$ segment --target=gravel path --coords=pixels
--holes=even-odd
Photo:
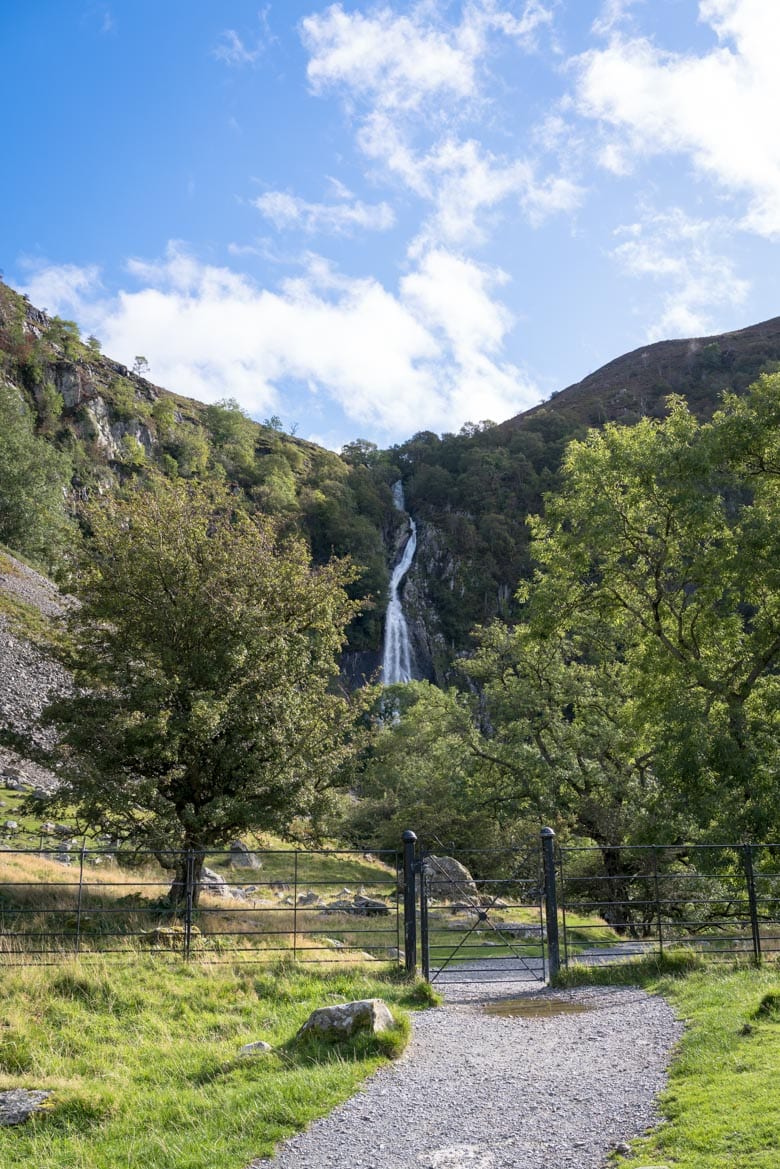
[[[671,1049],[683,1031],[666,1001],[633,988],[591,988],[554,992],[535,984],[471,982],[445,985],[446,1005],[415,1015],[413,1040],[402,1059],[377,1073],[356,1096],[298,1136],[285,1143],[274,1158],[254,1161],[248,1169],[323,1169],[375,1169],[601,1169],[611,1148],[638,1135],[658,1120],[653,1101],[663,1086]],[[491,1002],[521,998],[550,1004],[577,1002],[588,1008],[582,1012],[536,1017],[505,1017],[488,1014]]]

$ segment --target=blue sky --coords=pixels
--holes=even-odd
[[[740,327],[779,314],[780,166],[780,5],[771,0],[390,0],[380,3],[213,0],[8,0],[0,5],[4,66],[0,82],[5,171],[0,188],[1,264],[7,280],[41,306],[75,320],[118,360],[147,356],[155,382],[206,401],[234,396],[256,419],[277,415],[299,434],[334,448],[359,436],[386,446],[422,429],[451,432],[467,422],[510,417],[625,351],[664,337],[701,335]]]

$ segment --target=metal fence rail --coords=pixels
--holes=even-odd
[[[215,961],[267,961],[275,957],[290,957],[298,961],[332,965],[357,958],[366,962],[399,962],[403,960],[400,854],[394,850],[368,854],[357,850],[267,850],[254,852],[156,853],[86,846],[54,851],[47,842],[35,849],[4,846],[0,851],[0,965],[54,962],[72,954],[111,956],[147,951],[186,959],[196,956]],[[195,876],[205,860],[200,882]]]
[[[727,845],[655,845],[603,848],[562,846],[558,851],[558,883],[564,942],[564,959],[597,957],[605,946],[604,923],[611,931],[609,959],[614,960],[616,949],[627,957],[645,953],[661,953],[685,946],[716,960],[748,955],[758,962],[765,955],[780,951],[780,845],[732,844]]]
[[[715,961],[745,957],[758,963],[780,952],[780,844],[559,846],[549,828],[539,838],[512,849],[467,851],[457,854],[468,879],[446,873],[441,853],[420,847],[413,832],[404,833],[403,850],[240,850],[160,854],[90,844],[47,831],[33,846],[22,847],[17,836],[0,842],[0,965],[58,962],[69,955],[104,956],[153,953],[177,960],[197,957],[216,962],[259,962],[282,957],[326,966],[351,961],[404,963],[409,973],[417,969],[419,955],[424,975],[435,982],[543,980],[572,960],[613,962],[687,947]]]

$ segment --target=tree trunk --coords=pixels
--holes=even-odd
[[[201,879],[204,866],[204,851],[190,848],[181,852],[177,857],[174,878],[169,891],[168,898],[172,908],[179,912],[183,912],[188,904],[188,898],[191,892],[191,904],[193,909],[198,907],[201,890]]]

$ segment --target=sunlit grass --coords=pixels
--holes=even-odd
[[[615,1159],[621,1169],[636,1169],[650,1165],[686,1169],[777,1169],[780,1144],[780,1097],[776,1089],[780,1076],[780,972],[774,964],[756,967],[707,964],[701,956],[685,950],[663,956],[653,955],[616,967],[575,967],[561,976],[560,985],[614,984],[641,985],[666,997],[687,1025],[671,1067],[669,1085],[660,1102],[665,1122],[649,1135],[632,1143],[632,1155]]]
[[[219,967],[197,964],[170,966],[152,959],[137,958],[122,964],[70,962],[59,967],[0,972],[0,1090],[19,1087],[52,1090],[50,1107],[21,1126],[0,1131],[0,1164],[5,1168],[35,1165],[37,1169],[141,1167],[145,1169],[233,1169],[272,1151],[273,1145],[347,1097],[386,1057],[399,1055],[409,1033],[403,1008],[420,1005],[421,993],[390,970],[376,977],[357,967],[326,973],[280,964],[265,968]],[[397,1014],[398,1024],[387,1036],[360,1036],[346,1044],[294,1044],[295,1033],[312,1009],[334,1002],[381,996]],[[248,1058],[238,1055],[241,1047],[260,1038],[275,1047],[272,1055]]]

